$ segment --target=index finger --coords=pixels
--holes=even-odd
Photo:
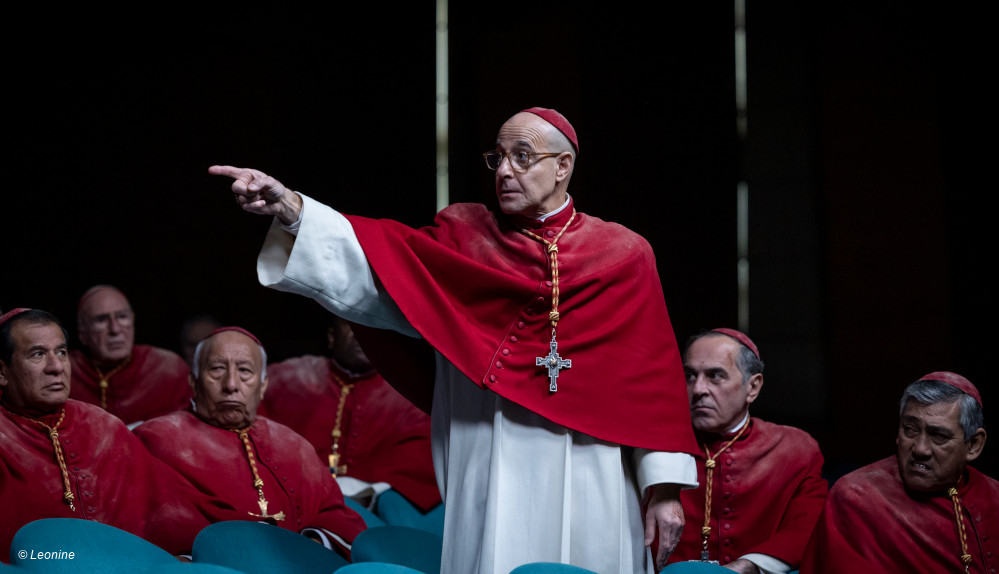
[[[214,165],[209,167],[209,173],[213,175],[219,175],[228,176],[237,179],[241,179],[247,183],[253,178],[251,170],[227,165]]]
[[[209,174],[227,176],[234,180],[231,186],[231,190],[235,193],[240,195],[249,196],[255,195],[256,191],[250,191],[249,187],[251,183],[260,178],[267,177],[263,173],[253,169],[236,167],[225,165],[214,165],[209,168]]]

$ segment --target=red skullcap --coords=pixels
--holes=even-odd
[[[554,109],[538,107],[533,107],[528,109],[522,110],[522,112],[531,113],[540,117],[555,127],[568,138],[577,153],[579,152],[578,142],[575,130],[566,118]]]
[[[0,316],[0,325],[2,325],[14,317],[24,312],[33,310],[29,308],[16,308]]]
[[[753,341],[748,336],[741,332],[730,328],[717,328],[712,330],[712,332],[720,333],[731,337],[737,340],[751,350],[756,357],[760,360],[760,355],[757,347]]]
[[[202,340],[206,340],[222,332],[231,331],[238,332],[250,338],[258,345],[262,347],[263,345],[257,337],[245,329],[237,326],[225,326],[216,329]]]
[[[948,384],[960,390],[974,398],[981,408],[983,408],[982,400],[978,390],[969,380],[962,376],[952,372],[944,371],[939,371],[928,374],[920,378],[919,381],[936,381]]]

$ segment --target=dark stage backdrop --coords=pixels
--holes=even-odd
[[[733,11],[729,3],[620,3],[569,12],[563,3],[477,7],[453,2],[450,11],[450,169],[452,201],[492,201],[492,178],[480,159],[504,119],[526,106],[557,107],[579,131],[581,152],[571,187],[580,210],[627,225],[646,236],[655,249],[676,336],[681,342],[697,330],[736,323],[735,185],[740,178],[750,184],[751,333],[767,362],[767,384],[753,413],[811,431],[823,445],[831,476],[891,453],[900,391],[929,370],[955,370],[979,384],[988,406],[996,404],[991,332],[997,304],[985,273],[995,264],[995,242],[984,201],[994,188],[994,160],[980,141],[994,133],[994,105],[985,105],[985,18],[936,6],[932,12],[900,2],[802,8],[797,2],[781,1],[749,5],[749,138],[743,146],[735,137]],[[152,15],[27,9],[3,44],[5,56],[5,181],[0,221],[0,308],[39,307],[56,312],[73,331],[76,299],[90,284],[113,283],[128,293],[138,316],[137,341],[176,348],[181,321],[191,314],[208,313],[258,333],[275,361],[302,353],[322,353],[328,315],[314,302],[259,286],[254,261],[269,221],[237,210],[224,180],[206,174],[214,162],[256,167],[345,212],[429,225],[435,204],[435,14],[432,2],[303,9],[165,11]],[[997,444],[978,465],[995,475]]]

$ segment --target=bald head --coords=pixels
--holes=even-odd
[[[575,158],[576,148],[562,130],[539,115],[528,111],[522,111],[509,118],[500,129],[501,134],[505,126],[523,126],[524,129],[534,133],[544,142],[545,151],[554,152],[570,152]]]

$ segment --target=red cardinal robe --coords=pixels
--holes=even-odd
[[[711,559],[727,564],[746,554],[759,553],[773,556],[797,568],[827,495],[827,482],[822,476],[823,458],[817,442],[802,430],[751,418],[749,429],[717,458],[712,481],[711,530],[708,547]],[[706,481],[705,456],[703,448],[697,459],[699,488],[680,491],[686,521],[681,540],[670,559],[670,563],[700,559],[703,542],[700,529],[704,524]],[[705,440],[710,453],[717,453],[731,438],[706,437],[698,434],[698,438]]]
[[[75,511],[64,500],[64,482],[48,432],[41,426],[0,407],[0,508],[3,514],[0,525],[0,558],[7,559],[12,537],[22,525],[40,518],[63,517],[90,519],[128,531],[157,545],[174,554],[189,554],[195,537],[208,522],[191,500],[199,496],[176,472],[151,455],[119,419],[94,406],[69,399],[65,405],[65,417],[57,429],[69,475]],[[59,417],[58,413],[38,419],[53,427]]]
[[[192,395],[188,380],[189,368],[182,358],[172,351],[145,345],[135,345],[128,364],[110,377],[107,392],[107,410],[129,424],[187,408]],[[69,353],[72,365],[71,398],[96,405],[101,407],[101,390],[99,386],[100,377],[90,361],[82,351],[75,349]]]
[[[352,375],[339,368],[331,358],[308,355],[269,365],[267,369],[268,388],[257,413],[285,425],[304,437],[313,445],[321,463],[328,465],[333,442],[331,434],[334,427],[341,394],[341,383],[353,385],[344,403],[340,428],[342,435],[339,441],[340,465],[346,465],[346,471],[337,473],[369,482],[386,482],[425,512],[441,502],[432,462],[430,440],[430,417],[407,400],[374,371],[361,375]]]
[[[906,492],[901,480],[896,456],[892,456],[859,469],[842,477],[832,486],[822,514],[807,547],[800,574],[820,573],[841,574],[866,572],[905,573],[965,572],[960,560],[962,552],[952,499],[943,493],[932,495]],[[968,552],[972,557],[970,572],[976,574],[995,573],[999,567],[999,482],[968,466],[963,484],[958,490],[967,539]]]
[[[552,241],[574,213],[571,205],[543,222],[499,217],[480,204],[454,204],[439,213],[433,226],[416,230],[390,220],[378,220],[346,215],[375,273],[407,319],[424,338],[472,381],[559,424],[612,443],[664,451],[697,453],[691,425],[682,362],[670,322],[651,246],[641,237],[621,226],[579,212],[558,241],[559,290],[558,355],[573,362],[557,375],[558,392],[550,392],[548,372],[535,361],[548,355],[553,334],[548,314],[552,309],[553,283],[545,246],[512,227],[515,222]],[[369,331],[361,344],[377,344]]]
[[[259,520],[258,493],[244,444],[237,433],[205,423],[189,411],[181,411],[146,421],[133,431],[152,454],[174,468],[200,491],[213,497],[210,506],[203,509],[212,522],[227,520]],[[307,528],[322,528],[350,542],[366,526],[362,518],[346,506],[343,496],[328,468],[317,460],[313,447],[303,438],[287,427],[258,416],[252,426],[249,435],[259,476],[263,482],[264,496],[269,503],[267,514],[275,515],[283,511],[285,519],[273,523],[298,533]]]

